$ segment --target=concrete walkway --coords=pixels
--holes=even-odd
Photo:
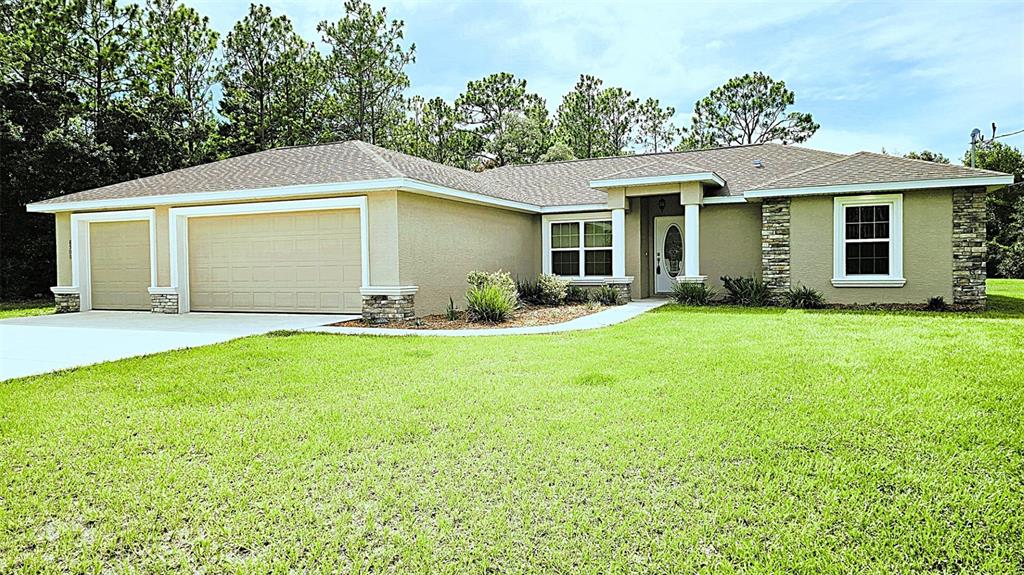
[[[91,311],[87,312],[29,317],[0,320],[0,380],[38,374],[56,370],[183,348],[195,347],[278,330],[294,330],[359,318],[354,315],[313,315],[295,314],[193,313],[178,315],[166,315],[147,312]]]
[[[671,302],[667,299],[645,299],[633,301],[621,306],[617,306],[586,316],[574,319],[563,323],[537,326],[521,327],[441,330],[322,326],[305,328],[300,331],[349,335],[414,336],[427,336],[460,337],[512,335],[542,334],[601,328],[619,323]]]

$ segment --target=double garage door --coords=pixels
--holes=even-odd
[[[230,216],[194,217],[188,221],[188,283],[191,311],[326,313],[358,313],[361,308],[360,228],[358,210],[346,209]],[[149,309],[149,239],[147,222],[94,223],[91,230],[93,307],[97,309]]]

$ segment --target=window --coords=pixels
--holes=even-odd
[[[897,287],[906,283],[902,276],[902,195],[879,196],[835,197],[835,245],[833,286]]]
[[[612,276],[612,221],[604,221],[554,222],[550,224],[550,250],[551,273],[555,275],[576,277],[589,276]]]

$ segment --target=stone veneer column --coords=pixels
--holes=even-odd
[[[765,198],[762,203],[762,225],[761,229],[762,247],[762,279],[766,284],[773,294],[780,295],[790,289],[791,285],[790,238],[791,204],[790,198]]]
[[[952,233],[953,267],[953,305],[969,309],[984,309],[986,304],[986,264],[987,254],[986,231],[986,195],[984,189],[974,188],[970,189],[954,189],[953,194],[953,228]]]

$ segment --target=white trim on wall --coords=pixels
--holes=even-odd
[[[71,230],[71,245],[72,289],[76,289],[80,295],[80,311],[92,310],[91,295],[91,241],[90,227],[92,223],[103,222],[134,221],[147,221],[149,229],[150,272],[150,287],[157,285],[157,263],[156,226],[155,209],[142,209],[75,214],[70,217]]]
[[[361,290],[370,288],[369,242],[367,196],[351,196],[334,198],[236,204],[227,204],[173,208],[169,210],[169,231],[171,286],[179,296],[179,309],[182,314],[190,311],[188,266],[188,223],[190,218],[237,215],[344,209],[358,209],[360,213]]]
[[[806,195],[827,195],[851,193],[859,193],[883,191],[897,191],[923,189],[1008,185],[1013,183],[1013,175],[994,176],[903,181],[851,184],[793,188],[768,188],[744,192],[744,198],[780,197]]]
[[[833,274],[832,283],[833,287],[902,287],[906,282],[903,273],[903,194],[898,194],[881,195],[839,196],[834,198]],[[873,205],[890,205],[889,244],[889,275],[847,275],[845,269],[846,242],[845,231],[845,208],[852,206],[869,206]]]
[[[603,282],[608,278],[616,277],[616,258],[621,259],[622,266],[621,275],[625,274],[625,252],[624,209],[596,212],[542,215],[542,274],[552,274],[551,249],[551,228],[553,223],[578,223],[580,238],[580,268],[581,274],[577,276],[559,276],[577,283],[593,280]],[[612,221],[612,252],[613,276],[586,276],[582,274],[585,264],[585,257],[583,253],[587,249],[584,245],[584,223],[590,221]],[[615,212],[621,212],[623,231],[621,241],[616,239],[615,228]],[[589,248],[606,250],[609,248]]]

